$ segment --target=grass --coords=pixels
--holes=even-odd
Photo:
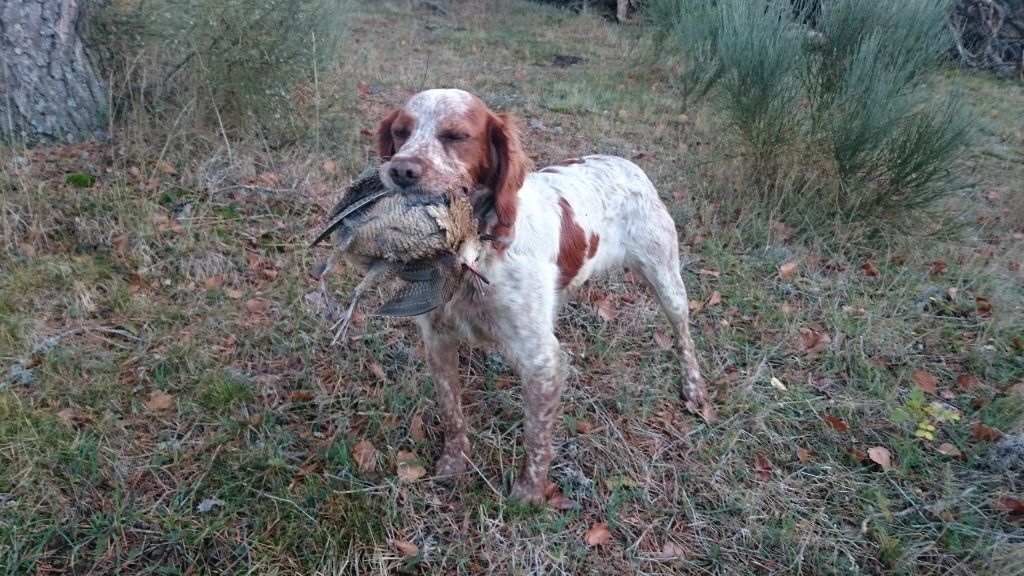
[[[342,94],[335,125],[348,127],[317,150],[269,150],[257,140],[220,148],[215,134],[200,155],[88,144],[2,152],[0,178],[0,364],[30,370],[30,380],[0,383],[0,568],[6,574],[385,573],[1014,574],[1024,557],[1021,519],[1000,508],[1000,497],[1024,498],[1020,438],[1024,435],[1022,254],[1024,167],[1018,84],[949,72],[941,83],[964,88],[980,113],[980,146],[959,168],[982,184],[960,200],[964,230],[954,241],[918,238],[841,251],[790,238],[769,213],[730,206],[730,160],[710,110],[678,111],[677,88],[657,72],[631,71],[632,29],[526,2],[483,2],[457,19],[402,3],[358,4],[343,75],[321,79],[325,93]],[[410,322],[365,317],[350,348],[330,348],[327,319],[316,311],[311,270],[320,254],[303,248],[337,193],[362,166],[376,120],[412,93],[428,86],[462,86],[535,125],[524,136],[539,165],[594,151],[632,157],[651,175],[678,221],[690,297],[705,303],[717,290],[723,301],[694,313],[694,332],[722,420],[709,427],[686,414],[677,399],[675,358],[656,344],[655,332],[668,329],[650,294],[622,275],[586,288],[565,310],[558,331],[571,364],[551,478],[575,508],[522,509],[504,499],[522,457],[521,402],[514,376],[495,353],[478,348],[462,356],[475,469],[458,489],[429,478],[403,482],[396,474],[398,450],[413,452],[429,468],[442,440],[420,342]],[[940,421],[915,408],[914,372],[934,374],[942,400],[961,413],[959,421]],[[610,525],[610,544],[589,548],[582,536],[597,521]],[[362,439],[373,443],[376,470],[362,473],[355,452]],[[339,266],[330,287],[339,296],[353,287],[356,274]],[[998,429],[1007,438],[1000,446],[971,434],[976,421]],[[601,294],[613,299],[615,318],[605,322],[590,303]],[[878,445],[892,452],[888,472],[863,455]],[[76,188],[66,181],[72,172],[94,175],[91,188]],[[913,436],[923,418],[937,427],[932,442]],[[584,58],[568,68],[551,65],[558,54]],[[419,554],[405,556],[394,541],[414,542]],[[778,266],[797,262],[793,278],[781,279]],[[861,270],[871,249],[877,277]],[[978,379],[967,390],[956,384],[961,373]],[[953,444],[963,457],[939,453],[941,443]],[[992,311],[979,314],[979,298],[987,298]]]

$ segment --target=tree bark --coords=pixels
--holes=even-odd
[[[98,76],[85,48],[82,36],[85,0],[0,0],[0,140],[13,139],[31,143],[39,141],[77,141],[102,132],[108,120],[108,91]]]

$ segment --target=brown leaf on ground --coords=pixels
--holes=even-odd
[[[796,275],[797,270],[798,266],[797,262],[788,262],[779,266],[779,275],[782,280],[792,280]]]
[[[932,261],[931,266],[929,273],[930,276],[936,276],[944,274],[948,265],[943,261]]]
[[[926,393],[935,394],[937,390],[937,380],[933,375],[926,371],[922,370],[914,371],[913,378],[916,387]]]
[[[409,427],[409,437],[415,442],[423,441],[426,437],[423,427],[423,419],[421,414],[417,413],[411,419]]]
[[[961,391],[966,392],[981,385],[979,380],[972,375],[964,373],[959,375],[957,379],[957,384]]]
[[[704,306],[703,302],[699,300],[693,299],[694,300],[689,300],[688,304],[689,310],[693,313],[698,313],[703,310]]]
[[[74,406],[62,409],[56,415],[62,420],[67,423],[76,426],[80,426],[92,422],[92,417],[78,407]]]
[[[417,545],[411,542],[402,540],[394,540],[393,545],[399,552],[408,557],[413,557],[419,555],[419,549]]]
[[[426,473],[425,467],[417,462],[418,458],[415,453],[406,451],[399,450],[396,457],[397,465],[397,475],[402,481],[411,482],[423,477]]]
[[[711,276],[717,278],[721,276],[721,272],[717,270],[700,268],[697,273],[700,275],[706,275]]]
[[[578,503],[574,500],[565,496],[559,490],[556,489],[548,491],[551,493],[547,495],[546,500],[548,505],[554,509],[559,510],[571,510],[577,507]]]
[[[773,470],[773,466],[770,460],[760,452],[755,455],[754,463],[757,479],[761,481],[766,481],[770,479]]]
[[[222,275],[214,275],[206,278],[203,283],[205,289],[213,289],[222,287],[224,283],[224,279]]]
[[[167,175],[171,175],[175,173],[176,169],[173,164],[164,160],[158,160],[155,165],[156,169],[160,172]]]
[[[256,298],[247,300],[244,304],[244,307],[247,312],[254,315],[263,315],[270,309],[271,305],[269,301],[261,299],[254,299]]]
[[[807,463],[813,459],[813,453],[809,450],[802,447],[798,447],[797,452],[797,459],[802,463]]]
[[[713,291],[709,297],[706,303],[707,306],[714,306],[718,305],[722,303],[722,296],[719,291]]]
[[[174,396],[165,393],[161,391],[155,390],[150,393],[148,398],[144,403],[146,408],[151,411],[161,411],[169,409],[174,405]]]
[[[387,376],[383,368],[378,362],[373,362],[368,365],[368,369],[373,376],[379,381],[383,383],[389,382]]]
[[[658,347],[664,350],[671,349],[673,342],[671,337],[664,330],[658,329],[654,331],[654,340]]]
[[[871,278],[875,278],[879,276],[880,272],[875,264],[872,260],[869,260],[860,266],[862,273],[867,277]]]
[[[1024,515],[1024,501],[1019,499],[1007,496],[1003,496],[997,499],[999,507],[1013,515]]]
[[[943,443],[936,448],[941,453],[948,456],[957,457],[961,457],[962,453],[957,447],[950,443]]]
[[[849,430],[849,426],[844,421],[840,419],[830,415],[823,416],[823,421],[829,426],[839,432],[846,432]]]
[[[129,246],[130,240],[128,235],[122,235],[113,240],[112,247],[115,252],[122,255],[126,253]]]
[[[293,390],[288,392],[288,399],[294,402],[301,401],[312,401],[315,397],[313,393],[307,390]]]
[[[363,439],[355,444],[352,449],[351,454],[361,473],[368,473],[376,470],[376,449],[370,441]]]
[[[981,297],[976,297],[976,311],[979,316],[986,316],[991,315],[992,311],[992,306],[990,302],[987,298]]]
[[[337,171],[337,167],[336,163],[332,160],[328,159],[322,163],[322,168],[325,173],[332,174]]]
[[[686,556],[683,547],[671,541],[666,541],[662,549],[661,555],[665,558],[682,558]]]
[[[868,449],[868,455],[870,459],[881,466],[884,471],[890,470],[892,466],[891,453],[888,449],[880,446],[876,446]]]
[[[584,540],[588,546],[601,546],[607,544],[611,538],[611,534],[608,525],[602,522],[596,522],[584,535]]]
[[[613,305],[609,298],[604,298],[596,302],[598,316],[604,320],[609,322],[615,319],[615,313]]]
[[[243,295],[243,291],[236,289],[226,289],[225,294],[230,298],[236,300],[240,299]]]
[[[814,358],[824,350],[831,344],[831,338],[826,332],[819,332],[809,328],[800,328],[800,334],[801,350],[789,350],[787,354],[792,355],[802,351],[803,355],[809,358]]]
[[[971,433],[974,438],[979,440],[993,442],[997,442],[1002,439],[1003,435],[1000,431],[995,428],[986,425],[978,421],[972,428]]]
[[[575,428],[578,433],[583,434],[589,434],[593,432],[595,427],[592,423],[587,420],[577,420],[575,423]]]

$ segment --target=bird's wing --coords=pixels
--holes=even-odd
[[[338,210],[335,215],[331,218],[324,230],[311,242],[310,247],[314,247],[324,239],[330,236],[343,222],[348,217],[357,210],[374,202],[391,192],[389,189],[382,189],[365,196]]]
[[[438,258],[429,260],[410,263],[398,266],[395,271],[398,276],[406,282],[391,299],[376,310],[375,314],[383,316],[415,316],[429,312],[448,302],[453,296],[458,284],[458,271],[451,261],[445,258]]]

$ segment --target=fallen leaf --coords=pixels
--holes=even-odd
[[[886,448],[879,446],[868,448],[868,455],[870,459],[881,466],[884,471],[890,470],[892,466],[891,459],[891,452]]]
[[[144,404],[147,409],[151,411],[162,411],[171,408],[174,404],[174,396],[157,390],[153,390]]]
[[[797,459],[802,463],[807,463],[811,460],[813,456],[812,452],[805,448],[798,447],[797,452]]]
[[[997,442],[1001,440],[1003,436],[1000,431],[992,427],[985,425],[978,421],[973,427],[971,431],[972,435],[975,439],[992,442]]]
[[[948,456],[958,457],[962,456],[962,453],[957,447],[950,443],[943,443],[936,448],[941,453]]]
[[[842,432],[846,432],[849,430],[849,426],[842,420],[830,415],[826,415],[823,419],[826,424],[831,427],[837,431]]]
[[[983,316],[990,315],[992,311],[992,307],[990,302],[987,298],[981,297],[976,297],[976,310],[978,315]]]
[[[666,541],[663,546],[661,555],[665,558],[680,558],[685,557],[685,551],[681,546],[671,541]]]
[[[796,307],[792,304],[788,302],[785,302],[780,305],[780,311],[785,315],[792,315],[796,311]]]
[[[214,289],[222,287],[224,283],[224,278],[220,275],[214,275],[206,278],[203,283],[205,289]]]
[[[30,259],[34,258],[36,254],[36,250],[33,245],[26,242],[18,244],[19,250],[26,258]]]
[[[418,413],[411,418],[409,429],[409,437],[415,442],[423,441],[426,437],[424,432],[422,415]]]
[[[280,177],[276,174],[271,172],[264,172],[252,179],[251,184],[260,188],[271,189],[280,187],[281,181]]]
[[[770,479],[773,468],[771,461],[761,453],[756,453],[754,461],[757,479],[761,481],[766,481]]]
[[[980,381],[974,376],[965,373],[958,376],[957,381],[958,386],[962,391],[966,392],[981,385]]]
[[[163,174],[170,175],[175,173],[176,169],[173,164],[165,160],[158,160],[155,165],[156,169]]]
[[[776,377],[773,376],[770,381],[772,387],[779,391],[784,392],[788,391],[787,387]]]
[[[591,434],[594,430],[594,425],[590,422],[586,420],[577,420],[575,423],[575,428],[578,433],[583,434]]]
[[[843,311],[853,316],[864,316],[866,313],[865,307],[859,306],[845,305],[841,307]]]
[[[197,511],[200,513],[206,513],[210,511],[215,507],[226,505],[224,501],[217,499],[205,499],[197,505]]]
[[[707,301],[706,306],[714,306],[720,304],[722,301],[722,297],[719,291],[713,291]]]
[[[831,342],[831,338],[826,332],[819,332],[809,328],[800,328],[800,338],[803,355],[809,358],[814,358],[821,352],[826,349]],[[798,351],[790,349],[789,353],[793,354]]]
[[[237,300],[243,296],[243,291],[236,289],[228,289],[224,292],[229,298]]]
[[[332,174],[337,171],[337,167],[336,163],[332,160],[327,160],[323,163],[322,168],[324,172]]]
[[[611,537],[611,534],[607,523],[597,522],[584,534],[584,540],[588,546],[599,546],[607,544]]]
[[[121,235],[113,241],[112,246],[115,252],[122,255],[126,253],[129,245],[129,239],[128,235]]]
[[[271,305],[269,301],[261,299],[249,299],[244,304],[244,308],[248,313],[256,315],[261,315],[266,313],[270,309]]]
[[[937,389],[937,381],[935,377],[926,371],[922,370],[914,371],[913,378],[915,386],[924,392],[931,394],[935,394]]]
[[[376,362],[369,363],[368,369],[373,376],[379,381],[385,383],[389,380],[388,379],[384,370],[380,364]]]
[[[797,262],[788,262],[779,266],[779,275],[782,280],[791,280],[795,277],[798,266]]]
[[[612,321],[615,317],[615,313],[610,299],[606,298],[597,301],[597,315],[606,321]]]
[[[720,277],[721,273],[720,271],[711,269],[705,269],[701,268],[697,270],[699,275],[706,275],[711,276],[716,278]]]
[[[425,475],[426,471],[425,467],[417,462],[418,458],[415,453],[406,451],[399,450],[396,457],[397,465],[397,475],[402,481],[409,482],[417,480]]]
[[[547,497],[547,502],[553,509],[562,510],[571,510],[577,507],[578,503],[574,500],[565,496],[560,491],[556,490]]]
[[[876,265],[872,260],[869,260],[860,266],[862,273],[866,276],[872,278],[878,277],[880,273]]]
[[[698,313],[703,310],[704,304],[701,300],[692,299],[694,300],[689,300],[688,305],[689,310],[693,313]]]
[[[1024,515],[1024,501],[1019,499],[1006,496],[1002,496],[998,500],[1001,508],[1013,515]]]
[[[396,549],[404,555],[408,557],[413,557],[419,555],[419,549],[417,545],[411,542],[400,540],[394,540],[393,543]]]
[[[930,276],[936,276],[944,274],[948,265],[943,261],[932,261],[931,266],[929,273]]]
[[[288,399],[294,402],[297,401],[312,401],[315,397],[313,393],[309,391],[305,390],[293,390],[288,392]]]
[[[77,407],[73,406],[60,410],[57,414],[57,416],[67,423],[77,426],[91,422],[92,418],[85,412]]]
[[[355,444],[352,449],[351,454],[359,469],[363,473],[373,472],[376,468],[376,450],[372,443],[365,439]]]
[[[956,394],[952,390],[944,388],[939,391],[939,396],[946,400],[952,400],[956,398]]]
[[[654,333],[654,339],[656,344],[663,350],[667,350],[672,348],[672,339],[664,330],[657,329]]]

